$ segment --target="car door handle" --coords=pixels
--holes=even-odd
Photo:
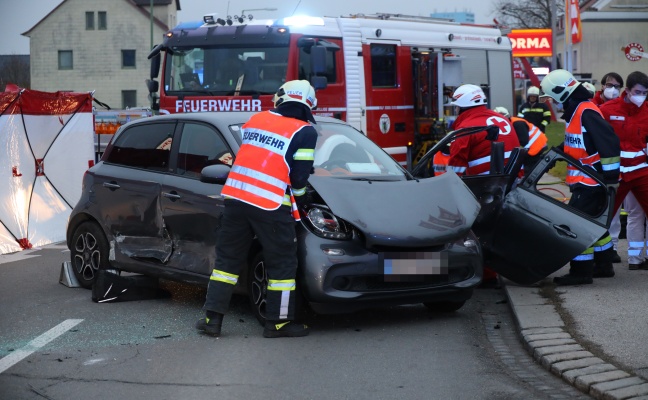
[[[163,196],[172,200],[177,200],[181,198],[182,197],[175,192],[165,192],[164,191]]]
[[[554,224],[553,227],[560,233],[564,235],[568,236],[572,238],[577,238],[577,235],[571,231],[568,227],[564,225],[560,225]]]
[[[119,185],[113,181],[114,182],[105,182],[101,185],[104,187],[111,189],[119,189],[120,187],[120,185]]]

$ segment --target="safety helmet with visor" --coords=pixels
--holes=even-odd
[[[559,69],[552,71],[542,79],[541,84],[542,93],[540,94],[540,98],[544,100],[545,99],[551,98],[558,103],[564,103],[568,98],[580,84],[580,82],[574,78],[570,72],[562,69]]]
[[[278,89],[273,98],[273,102],[275,107],[288,102],[298,102],[308,106],[312,111],[317,105],[317,100],[314,89],[307,80],[293,80],[285,83]]]

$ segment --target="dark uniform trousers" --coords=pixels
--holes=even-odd
[[[227,312],[234,286],[238,280],[241,267],[247,267],[249,249],[255,235],[262,246],[266,273],[268,280],[268,287],[266,301],[266,319],[270,321],[293,320],[295,312],[295,280],[298,262],[297,255],[296,223],[288,206],[281,205],[277,210],[268,211],[236,200],[225,200],[225,206],[217,238],[215,266],[211,276],[203,309],[224,314]]]
[[[613,244],[609,233],[607,230],[593,245],[570,262],[570,275],[589,276],[591,277],[594,266],[608,264],[612,262],[614,254]],[[601,213],[605,204],[606,188],[599,186],[589,186],[577,184],[573,187],[569,205],[589,215],[595,216]]]

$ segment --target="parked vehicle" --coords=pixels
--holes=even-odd
[[[308,184],[314,202],[302,211],[302,221],[297,224],[299,247],[298,288],[311,309],[319,313],[344,312],[390,304],[423,303],[430,308],[447,311],[461,308],[481,279],[484,256],[480,242],[470,228],[474,226],[492,257],[487,265],[521,281],[536,280],[551,267],[554,271],[593,242],[607,215],[588,217],[571,212],[565,205],[533,191],[535,169],[523,183],[512,189],[521,161],[504,174],[463,178],[467,185],[453,172],[435,178],[416,179],[368,138],[345,123],[332,118],[318,117],[316,128],[319,132],[313,173]],[[214,248],[224,201],[219,193],[241,142],[241,126],[253,114],[247,112],[178,114],[141,119],[123,126],[107,148],[103,158],[84,175],[82,196],[71,214],[67,229],[67,240],[76,277],[83,287],[91,288],[99,270],[119,270],[206,286],[215,258]],[[256,243],[250,250],[247,266],[242,270],[239,291],[248,293],[255,314],[261,321],[264,317],[266,276],[261,248]],[[562,156],[554,155],[539,164],[541,169]],[[523,257],[526,252],[535,258],[527,267]],[[425,168],[415,171],[424,177]],[[553,246],[550,253],[542,244]]]
[[[330,17],[297,16],[268,21],[247,19],[228,21],[210,15],[193,25],[186,23],[171,29],[149,55],[152,60],[150,78],[147,82],[154,108],[170,113],[216,111],[259,111],[273,108],[272,96],[284,81],[307,79],[318,91],[318,109],[313,113],[344,120],[364,133],[403,165],[407,163],[407,150],[413,148],[413,166],[419,150],[444,136],[446,127],[456,118],[454,107],[448,105],[448,99],[459,85],[469,81],[481,85],[492,105],[514,109],[511,41],[496,27],[454,22],[447,19],[381,13]]]

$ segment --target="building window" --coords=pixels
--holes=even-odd
[[[132,107],[136,107],[137,101],[137,91],[135,90],[126,90],[122,91],[122,108]]]
[[[94,18],[94,12],[87,12],[85,13],[86,19],[86,30],[93,30],[95,29]]]
[[[71,50],[62,50],[58,51],[58,69],[61,70],[69,70],[73,69],[73,51]]]
[[[396,87],[396,45],[374,44],[370,45],[372,80],[372,87]]]
[[[107,28],[107,12],[103,11],[99,11],[98,14],[98,29],[101,30],[106,30]]]
[[[136,66],[136,50],[122,50],[122,68],[135,68]]]

